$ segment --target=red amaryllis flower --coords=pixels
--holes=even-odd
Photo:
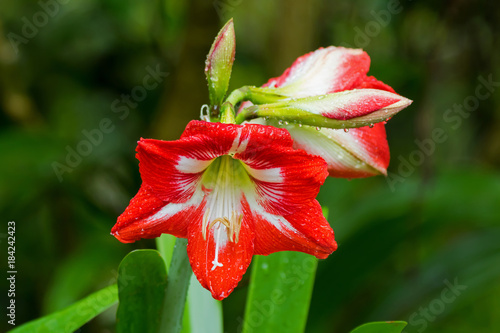
[[[324,160],[292,148],[292,140],[287,130],[255,124],[242,125],[191,121],[179,141],[169,141],[142,139],[138,143],[137,154],[143,185],[111,231],[121,242],[133,242],[141,238],[153,238],[165,233],[188,239],[188,254],[193,271],[202,285],[211,291],[214,298],[222,299],[228,296],[238,283],[249,265],[253,254],[266,255],[278,251],[290,250],[308,253],[320,258],[325,258],[337,248],[332,230],[322,214],[321,208],[315,198],[328,173]]]
[[[278,103],[259,106],[260,113],[267,108],[280,115],[280,110],[290,110],[314,117],[321,116],[346,125],[346,130],[303,125],[299,123],[292,123],[283,125],[293,137],[296,148],[303,149],[312,154],[322,156],[328,164],[328,169],[331,176],[349,178],[364,177],[387,173],[390,156],[385,130],[384,121],[410,104],[411,100],[396,94],[392,88],[371,76],[366,76],[370,66],[370,58],[367,53],[360,49],[352,49],[332,46],[316,50],[298,58],[281,76],[269,80],[263,87],[271,88],[271,92],[287,98]],[[347,129],[352,124],[371,125]],[[247,102],[242,107],[252,105]]]

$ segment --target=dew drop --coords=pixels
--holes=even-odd
[[[298,126],[301,127],[303,126],[302,123],[299,123]]]
[[[287,125],[290,123],[288,121],[284,121],[284,124]]]
[[[373,128],[374,126],[374,124],[372,123],[368,125],[370,126],[368,127]]]
[[[344,128],[344,132],[347,133],[349,132],[349,128]]]
[[[319,131],[322,129],[320,127],[316,127],[316,130]]]
[[[279,120],[278,123],[279,125],[283,125],[283,121],[281,120]]]

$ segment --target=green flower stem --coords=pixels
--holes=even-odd
[[[231,92],[229,96],[227,97],[226,102],[230,103],[234,106],[240,102],[248,99],[248,95],[251,87],[247,86],[245,86]]]
[[[168,282],[165,294],[162,317],[160,328],[160,332],[180,332],[182,327],[182,318],[186,301],[186,297],[192,272],[186,250],[187,239],[177,238],[173,252],[172,258],[168,272]]]
[[[236,116],[235,121],[237,124],[241,124],[244,121],[249,120],[253,118],[256,118],[256,116],[252,109],[249,108],[245,108]]]
[[[233,105],[229,102],[226,101],[222,106],[221,111],[221,122],[223,123],[230,124],[234,124],[235,122],[235,113]]]
[[[281,94],[277,89],[273,88],[249,86],[245,86],[235,90],[230,94],[226,100],[228,102],[235,106],[240,102],[245,101],[250,101],[256,105],[263,104],[274,103],[289,99],[289,97]],[[254,109],[244,108],[236,117],[236,123],[239,124],[246,120],[248,120],[257,117]]]

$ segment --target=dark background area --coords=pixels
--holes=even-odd
[[[0,17],[0,223],[1,268],[7,264],[7,221],[16,221],[16,305],[18,325],[66,306],[115,280],[119,263],[126,253],[137,248],[154,248],[154,240],[123,245],[108,233],[141,184],[134,150],[139,137],[176,140],[190,120],[199,117],[200,106],[209,102],[203,69],[205,58],[213,40],[223,23],[233,16],[236,33],[236,56],[230,88],[263,84],[270,77],[280,75],[297,57],[321,46],[338,45],[366,49],[372,60],[370,74],[390,85],[400,94],[413,100],[413,104],[389,121],[387,129],[392,158],[388,176],[354,180],[328,179],[320,194],[320,203],[330,209],[329,217],[340,248],[326,260],[320,261],[306,332],[346,332],[364,322],[378,320],[404,320],[410,322],[405,332],[500,332],[500,79],[499,6],[494,1],[318,1],[283,0],[149,1],[116,0],[6,1],[1,2]],[[226,332],[236,332],[243,314],[249,274],[224,304]],[[82,328],[81,332],[113,332],[115,309],[111,309]],[[165,72],[155,88],[145,89],[142,82],[150,70]],[[2,300],[6,299],[6,278],[1,279]],[[106,132],[101,129],[103,118],[108,125]],[[74,156],[79,148],[85,155]]]

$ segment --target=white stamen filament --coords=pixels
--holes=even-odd
[[[232,242],[238,242],[240,228],[243,216],[240,212],[241,191],[237,191],[236,187],[242,186],[235,177],[234,162],[232,157],[228,156],[222,156],[218,162],[218,170],[206,170],[209,171],[218,172],[215,181],[205,185],[210,189],[207,195],[207,209],[203,217],[202,228],[203,238],[206,239],[207,230],[214,228],[214,239],[216,244],[214,260],[212,262],[213,265],[211,270],[224,265],[218,261],[219,250],[225,245],[228,240]]]

